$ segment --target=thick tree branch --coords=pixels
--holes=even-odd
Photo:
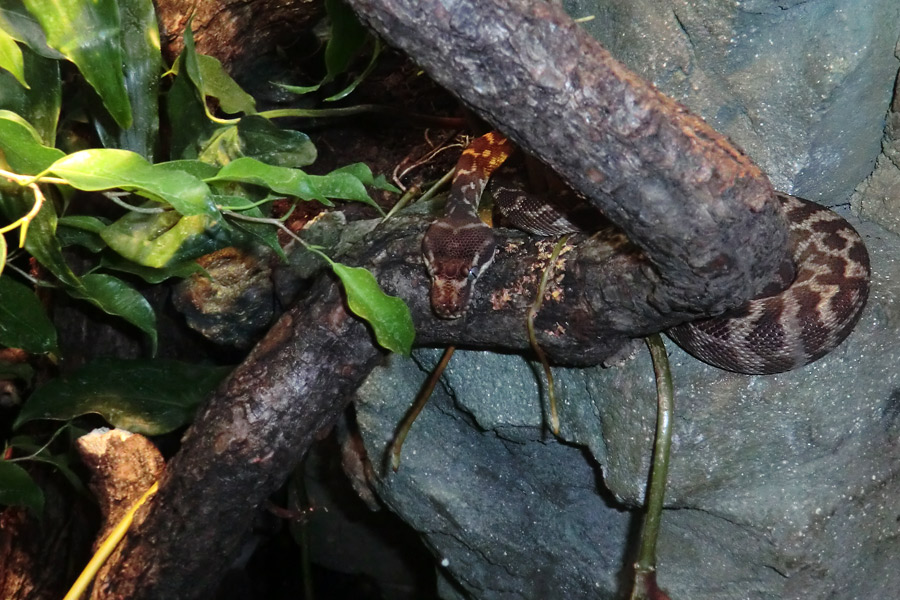
[[[285,314],[210,400],[184,438],[181,450],[168,466],[159,491],[149,508],[150,512],[119,553],[115,578],[99,583],[93,598],[195,598],[211,593],[234,557],[253,519],[254,510],[284,482],[320,430],[330,427],[352,397],[353,392],[383,354],[372,344],[364,325],[345,310],[336,281],[322,277],[301,306]]]
[[[627,233],[632,241],[645,250],[666,284],[647,300],[665,312],[672,309],[717,313],[761,292],[788,256],[786,226],[780,218],[768,179],[746,156],[704,122],[619,64],[554,3],[526,0],[349,0],[351,5],[390,43],[404,50],[434,78],[531,153],[547,163]]]

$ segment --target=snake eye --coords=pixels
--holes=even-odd
[[[475,267],[473,267],[469,269],[468,273],[467,278],[470,282],[475,280],[477,278],[478,274],[478,273]]]

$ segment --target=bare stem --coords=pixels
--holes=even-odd
[[[660,600],[668,597],[658,587],[656,581],[656,551],[666,487],[670,453],[672,429],[672,418],[674,411],[674,394],[672,380],[665,346],[659,334],[654,334],[645,339],[651,354],[656,379],[657,395],[657,422],[651,473],[646,496],[646,513],[642,529],[637,561],[634,566],[634,584],[630,600]]]

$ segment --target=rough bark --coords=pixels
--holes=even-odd
[[[213,591],[223,571],[229,566],[251,522],[255,508],[282,484],[320,430],[330,427],[350,399],[353,392],[383,354],[371,342],[364,325],[345,310],[336,281],[322,277],[303,305],[284,315],[209,401],[183,440],[181,451],[171,460],[146,517],[118,554],[115,579],[99,582],[93,598],[195,598]],[[140,510],[135,518],[139,522],[144,516]]]
[[[269,51],[277,46],[290,46],[296,39],[296,32],[305,30],[323,15],[323,4],[314,0],[223,0],[212,2],[198,2],[194,0],[154,0],[159,18],[161,42],[166,57],[170,63],[183,48],[182,35],[189,18],[193,15],[192,27],[198,52],[218,58],[226,68],[239,70],[240,66],[259,54]]]
[[[584,365],[607,357],[624,338],[666,328],[689,316],[721,311],[754,296],[770,282],[786,255],[787,237],[766,177],[720,135],[613,61],[607,52],[550,4],[517,0],[463,0],[450,4],[434,0],[350,0],[379,33],[411,55],[478,112],[552,166],[624,229],[642,252],[614,253],[598,239],[571,250],[558,287],[564,294],[541,315],[542,343],[557,361]],[[199,414],[178,455],[171,462],[143,523],[127,540],[116,567],[117,579],[102,582],[98,598],[193,598],[211,590],[237,550],[257,506],[282,483],[318,433],[332,423],[381,355],[363,324],[345,310],[337,284],[327,275],[275,326]],[[403,296],[411,305],[422,345],[452,343],[518,351],[527,348],[522,321],[547,246],[512,236],[490,272],[482,278],[468,317],[456,323],[439,322],[430,315],[419,245],[426,217],[418,216],[375,231],[355,260],[372,267],[384,287]]]
[[[760,292],[787,256],[787,233],[767,178],[748,158],[708,125],[618,63],[555,4],[529,0],[350,0],[350,4],[390,43],[404,50],[440,83],[452,91],[488,121],[553,168],[643,248],[667,285],[647,299],[661,310],[695,308],[712,314],[734,304],[734,297]]]

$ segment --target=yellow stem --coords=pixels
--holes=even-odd
[[[128,511],[116,525],[112,531],[102,543],[63,600],[77,600],[83,595],[91,581],[96,577],[97,573],[127,532],[132,522],[135,512],[158,490],[158,482],[154,482],[150,488],[142,496]]]

